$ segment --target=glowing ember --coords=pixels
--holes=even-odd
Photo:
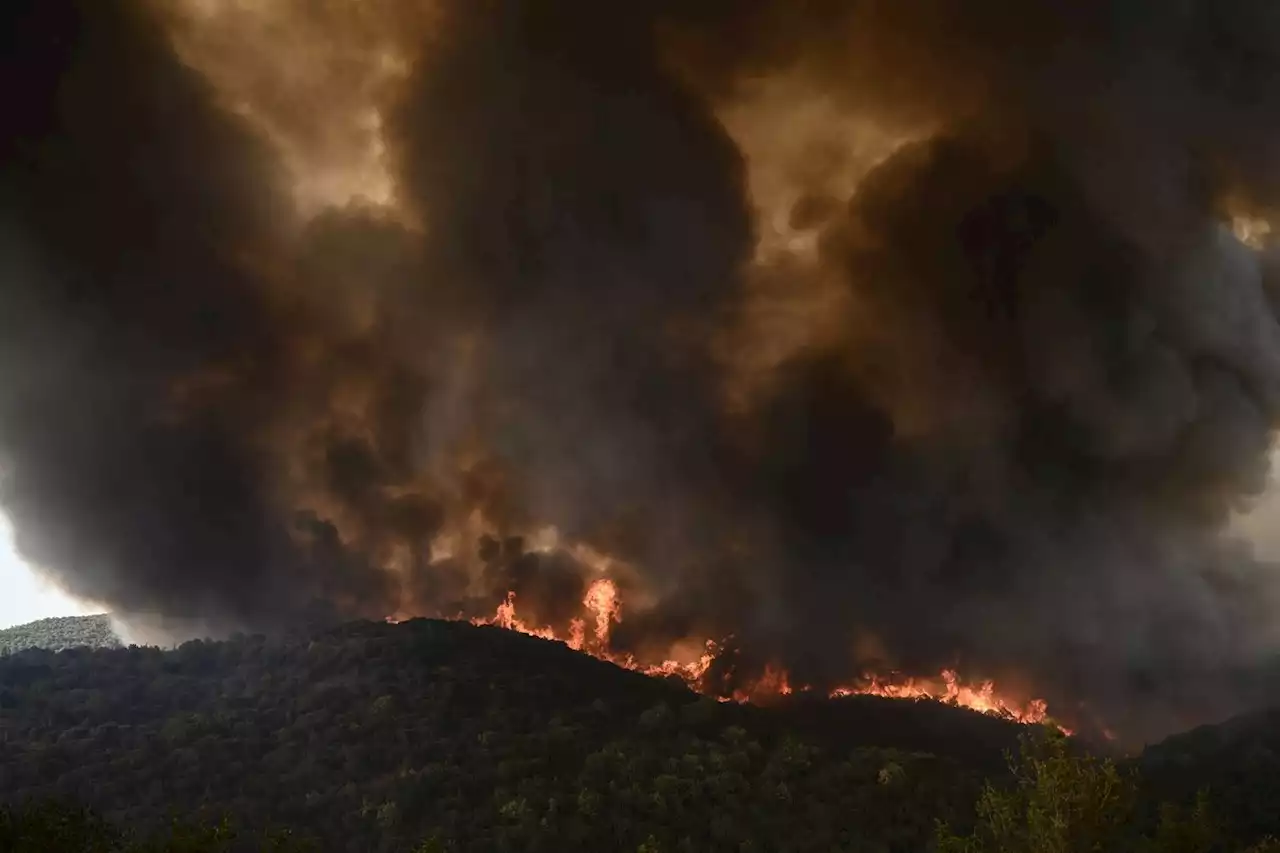
[[[611,626],[622,619],[621,603],[616,583],[603,577],[591,584],[581,604],[595,623],[588,637],[588,619],[578,618],[571,620],[568,638],[562,638],[550,627],[534,628],[517,617],[515,592],[510,592],[490,619],[472,619],[473,624],[491,625],[550,640],[563,642],[570,647],[622,667],[657,677],[678,676],[693,689],[705,693],[714,693],[705,682],[705,677],[722,651],[716,643],[707,640],[704,653],[691,663],[670,659],[657,663],[641,663],[631,656],[615,653],[609,647]],[[868,673],[859,682],[832,690],[830,698],[869,695],[900,699],[932,700],[1027,724],[1042,723],[1048,719],[1046,702],[1037,699],[1020,704],[999,695],[992,680],[966,685],[954,670],[945,670],[936,678],[888,678]],[[811,691],[810,686],[794,687],[786,670],[770,664],[755,681],[734,691],[731,696],[718,696],[722,701],[757,702]]]

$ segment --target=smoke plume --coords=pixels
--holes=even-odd
[[[1280,13],[1261,0],[994,3],[987,0],[715,0],[705,3],[478,0],[241,6],[44,0],[7,4],[0,27],[0,409],[0,499],[25,557],[73,593],[181,632],[273,627],[318,618],[489,614],[509,591],[543,624],[568,624],[599,571],[623,591],[620,649],[661,654],[694,637],[732,638],[740,674],[782,665],[797,683],[829,686],[869,668],[929,673],[954,665],[1044,695],[1054,710],[1142,738],[1275,698],[1277,570],[1227,533],[1228,520],[1264,490],[1280,396],[1279,257],[1264,237],[1280,197]]]

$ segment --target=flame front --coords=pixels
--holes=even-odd
[[[1027,724],[1042,723],[1048,718],[1046,701],[1036,698],[1025,703],[1012,702],[998,695],[993,681],[985,680],[975,686],[963,683],[956,671],[947,669],[942,671],[937,679],[921,679],[887,680],[873,674],[866,674],[862,685],[850,688],[839,688],[832,692],[833,697],[855,695],[874,695],[889,698],[912,699],[933,699]]]
[[[472,619],[473,624],[494,626],[549,640],[563,642],[569,647],[620,667],[658,677],[678,677],[692,689],[724,701],[759,703],[782,697],[816,692],[809,686],[793,687],[788,671],[770,663],[759,677],[723,696],[706,678],[724,648],[710,639],[704,643],[706,651],[693,661],[668,659],[655,663],[640,661],[631,655],[614,652],[610,646],[611,625],[621,622],[621,601],[616,583],[606,577],[592,581],[582,602],[584,610],[594,621],[594,629],[588,634],[588,618],[574,618],[567,637],[560,637],[553,628],[532,626],[516,616],[516,594],[510,591],[489,619]],[[896,677],[867,673],[854,682],[828,691],[830,699],[862,695],[908,700],[933,700],[1024,724],[1038,724],[1049,720],[1047,702],[1038,698],[1023,703],[1001,695],[991,679],[974,684],[966,683],[955,670],[945,669],[935,678]],[[1074,734],[1070,729],[1062,728],[1065,733]]]

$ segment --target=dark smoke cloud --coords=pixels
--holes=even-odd
[[[763,414],[759,450],[746,476],[769,506],[794,569],[775,586],[787,618],[767,639],[827,673],[832,659],[812,655],[815,640],[848,649],[850,632],[812,626],[870,626],[904,667],[925,668],[948,656],[996,672],[1032,672],[1059,709],[1075,698],[1101,703],[1121,731],[1152,731],[1221,712],[1241,695],[1227,670],[1247,659],[1260,664],[1275,647],[1268,625],[1275,600],[1274,570],[1221,539],[1220,528],[1242,497],[1263,488],[1275,408],[1280,337],[1266,294],[1275,286],[1265,266],[1221,225],[1222,199],[1235,192],[1266,210],[1270,163],[1252,159],[1274,144],[1276,129],[1258,110],[1262,92],[1243,81],[1275,69],[1280,32],[1260,17],[1258,4],[1112,4],[1104,13],[1034,5],[990,28],[995,5],[903,4],[900,14],[872,3],[853,11],[851,25],[889,47],[836,62],[815,51],[810,71],[837,91],[846,77],[824,76],[823,63],[859,79],[900,74],[890,91],[956,92],[957,111],[923,103],[947,124],[933,139],[903,148],[869,176],[820,237],[822,265],[844,278],[852,296],[846,344],[800,358]]]
[[[1269,375],[1277,341],[1248,252],[1208,221],[1176,264],[1150,257],[1098,219],[1054,158],[1035,155],[1013,172],[999,175],[967,141],[942,139],[904,150],[864,183],[849,212],[825,234],[824,254],[857,288],[856,344],[800,364],[769,412],[761,457],[774,516],[784,520],[788,553],[803,554],[808,571],[779,585],[797,630],[807,623],[871,625],[909,668],[926,666],[944,650],[998,670],[1050,672],[1058,702],[1096,690],[1126,694],[1153,668],[1186,701],[1204,693],[1223,663],[1259,651],[1274,593],[1266,568],[1231,552],[1216,534],[1235,498],[1262,486],[1274,402]]]
[[[648,11],[639,6],[623,10],[577,3],[447,4],[400,113],[404,185],[426,221],[434,286],[458,287],[490,344],[484,354],[485,389],[494,413],[487,444],[522,475],[525,503],[575,536],[598,536],[629,506],[643,514],[649,559],[667,559],[691,546],[689,486],[705,480],[716,414],[715,382],[704,343],[735,292],[738,270],[750,254],[752,235],[739,154],[705,105],[662,69]]]
[[[294,540],[290,515],[281,512],[266,475],[272,467],[258,427],[292,389],[283,372],[292,316],[269,300],[252,268],[281,236],[276,225],[288,210],[266,147],[217,107],[203,80],[175,61],[159,28],[131,4],[18,2],[4,8],[0,79],[7,115],[0,146],[0,231],[5,245],[0,303],[0,421],[3,434],[3,498],[22,552],[75,593],[126,611],[233,624],[251,623],[280,606],[291,608],[313,588],[340,598],[361,597],[375,573],[351,563],[322,529]]]
[[[283,624],[323,608],[343,616],[414,612],[478,615],[514,590],[523,612],[559,626],[573,618],[594,570],[580,553],[538,553],[518,537],[545,525],[624,560],[618,646],[659,652],[687,637],[733,635],[739,676],[772,661],[792,669],[795,683],[835,684],[867,665],[927,674],[949,665],[1027,688],[1068,716],[1094,714],[1136,738],[1270,699],[1274,570],[1222,533],[1231,512],[1263,488],[1280,391],[1275,256],[1243,247],[1223,224],[1228,214],[1272,215],[1280,195],[1274,79],[1280,68],[1280,18],[1262,1],[995,4],[954,0],[670,3],[443,2],[387,126],[410,227],[374,209],[329,210],[299,228],[271,154],[171,52],[159,27],[132,5],[46,0],[5,10],[2,90],[13,111],[1,141],[0,433],[4,500],[25,554],[77,593],[120,608],[229,625]],[[750,139],[732,138],[720,117],[751,102],[760,79],[785,79],[808,97],[911,138],[849,190],[823,179],[847,157],[824,138],[799,173],[789,224],[817,240],[811,261],[757,259],[764,223],[748,185]],[[758,281],[797,296],[815,281],[838,292],[824,335],[770,363],[760,391],[730,407],[726,379],[769,340],[726,353],[711,343],[740,320]],[[441,532],[494,532],[438,553]],[[475,510],[492,530],[469,531]]]

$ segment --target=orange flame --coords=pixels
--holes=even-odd
[[[745,702],[759,701],[778,696],[789,696],[795,692],[790,684],[788,672],[771,664],[766,666],[764,672],[756,681],[746,688],[742,688],[735,691],[732,697],[734,701]],[[804,688],[805,693],[809,688]]]
[[[632,656],[615,653],[609,647],[611,626],[622,621],[622,608],[617,586],[612,580],[602,577],[591,584],[582,602],[585,611],[595,619],[592,636],[587,635],[587,618],[572,619],[568,638],[561,639],[551,627],[531,627],[516,615],[516,593],[510,592],[490,619],[473,619],[474,624],[491,625],[550,640],[563,642],[570,647],[622,667],[657,677],[678,676],[693,689],[705,693],[710,692],[703,680],[722,651],[712,640],[705,643],[705,652],[694,661],[686,662],[670,659],[655,663],[641,663]],[[1041,699],[1020,703],[999,695],[993,682],[988,680],[973,684],[965,684],[954,670],[943,670],[937,678],[889,678],[867,673],[859,682],[830,691],[830,698],[864,695],[901,699],[932,700],[965,708],[1025,724],[1042,723],[1048,719],[1047,704]],[[770,664],[754,682],[736,690],[721,701],[757,702],[813,691],[809,686],[794,688],[786,669]]]
[[[673,660],[665,660],[660,663],[639,667],[635,667],[649,675],[656,677],[677,676],[696,689],[700,686],[704,677],[714,662],[719,652],[718,648],[714,642],[707,641],[705,645],[708,651],[699,656],[698,660],[688,663],[684,663]]]
[[[531,628],[517,617],[515,600],[516,596],[514,592],[508,592],[506,599],[498,606],[494,617],[489,620],[471,620],[476,624],[487,624],[529,635],[551,640],[559,639],[551,628]]]
[[[621,622],[621,609],[616,586],[611,580],[601,579],[592,583],[583,601],[584,606],[596,615],[595,638],[602,647],[608,644],[611,622]]]
[[[887,681],[873,674],[867,674],[861,684],[851,687],[842,687],[832,691],[832,697],[856,695],[874,695],[890,698],[913,699],[932,699],[1028,724],[1041,723],[1047,719],[1047,704],[1042,700],[1036,699],[1023,704],[1007,701],[996,694],[994,682],[986,680],[975,686],[963,684],[955,670],[943,670],[938,679],[922,679],[908,678],[898,681]]]

